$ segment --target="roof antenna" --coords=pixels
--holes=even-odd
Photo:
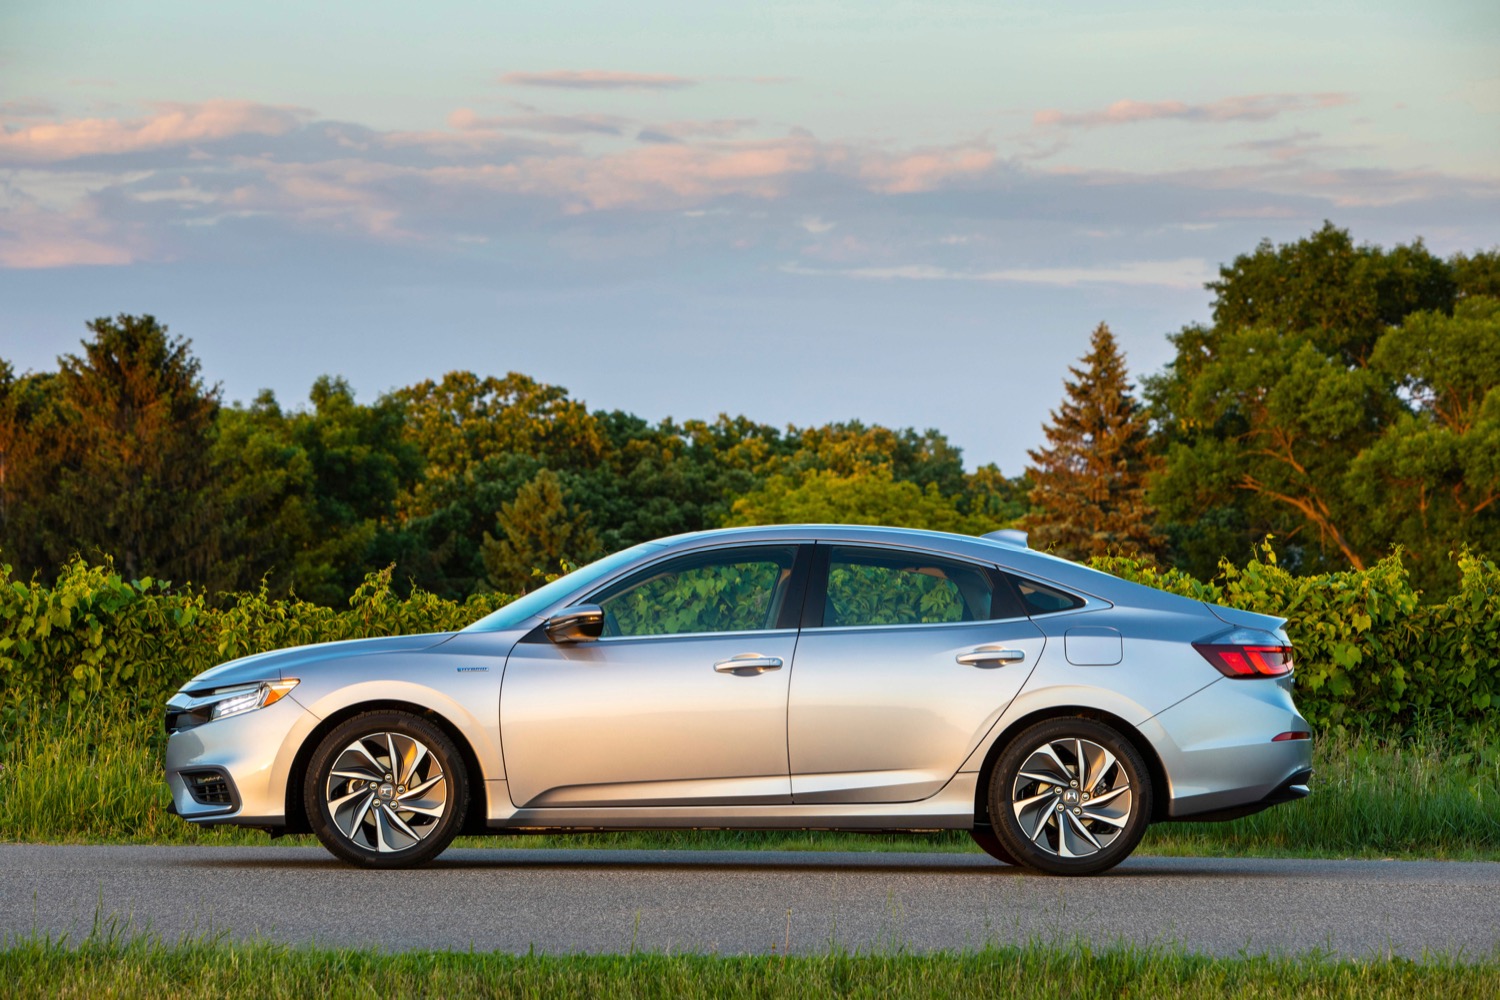
[[[1019,548],[1028,548],[1028,533],[1017,529],[1001,529],[982,535],[983,538]]]

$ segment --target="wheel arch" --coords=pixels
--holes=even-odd
[[[1152,799],[1152,823],[1166,819],[1170,802],[1170,786],[1160,757],[1152,743],[1133,725],[1114,713],[1094,707],[1075,705],[1071,706],[1052,706],[1034,711],[1011,722],[991,743],[983,759],[975,789],[975,825],[989,825],[988,791],[993,770],[1000,756],[1020,732],[1037,723],[1060,718],[1084,718],[1105,724],[1116,730],[1134,746],[1145,762],[1151,783]]]
[[[470,801],[465,823],[459,835],[487,833],[488,791],[485,776],[473,747],[460,728],[444,715],[429,707],[400,700],[386,699],[355,703],[342,708],[321,720],[306,737],[299,748],[288,773],[285,809],[286,826],[284,832],[294,834],[311,833],[312,829],[306,813],[303,789],[310,760],[317,747],[328,733],[349,719],[361,714],[376,711],[399,711],[422,717],[437,726],[452,740],[462,759],[469,785]]]

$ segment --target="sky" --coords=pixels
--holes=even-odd
[[[1218,3],[800,2],[465,3],[12,0],[0,5],[0,355],[20,370],[54,370],[96,316],[149,312],[186,338],[227,401],[248,401],[268,387],[285,406],[301,405],[319,374],[343,375],[363,399],[452,370],[523,374],[564,387],[591,407],[680,420],[735,413],[778,425],[848,420],[942,430],[976,464],[1020,473],[1096,324],[1110,324],[1137,379],[1170,359],[1167,334],[1210,315],[1205,280],[1263,240],[1294,241],[1329,220],[1362,241],[1388,246],[1419,238],[1441,255],[1500,246],[1500,7],[1491,0]]]

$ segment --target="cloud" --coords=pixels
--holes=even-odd
[[[1173,260],[1148,260],[1093,267],[1007,268],[987,270],[964,270],[932,265],[911,265],[834,269],[815,269],[793,264],[785,265],[780,269],[787,273],[814,276],[832,276],[877,280],[998,282],[1069,287],[1094,284],[1165,287],[1179,289],[1199,288],[1216,274],[1203,258],[1182,258]]]
[[[0,102],[0,122],[10,120],[54,117],[57,113],[57,107],[50,102],[39,99],[20,99]]]
[[[223,139],[244,134],[279,135],[294,130],[310,113],[303,109],[256,104],[252,102],[222,100],[191,104],[160,104],[155,115],[129,120],[98,118],[64,120],[0,132],[0,162],[53,162],[95,155],[111,155],[166,148]]]
[[[134,236],[122,236],[119,228],[100,218],[93,202],[83,202],[67,211],[53,211],[34,204],[10,207],[0,217],[0,268],[31,269],[103,265],[116,266],[125,265],[139,259]]]
[[[568,135],[587,134],[620,135],[627,120],[616,116],[597,114],[578,114],[568,115],[542,114],[484,117],[468,108],[458,108],[448,116],[448,125],[461,131],[480,130],[511,130]]]
[[[1165,120],[1200,122],[1265,121],[1286,113],[1340,106],[1353,102],[1349,94],[1334,92],[1321,92],[1308,94],[1260,94],[1236,96],[1205,104],[1190,104],[1179,101],[1142,102],[1128,99],[1117,101],[1100,110],[1070,113],[1053,108],[1037,111],[1032,119],[1035,126],[1050,128],[1088,128]]]
[[[513,86],[542,87],[569,89],[602,90],[640,89],[653,90],[680,89],[696,85],[699,80],[668,74],[655,74],[597,70],[555,70],[542,72],[507,72],[500,77],[500,83]]]

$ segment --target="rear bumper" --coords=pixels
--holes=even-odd
[[[1310,794],[1308,783],[1314,771],[1308,767],[1293,774],[1264,797],[1257,801],[1195,813],[1175,814],[1168,817],[1169,821],[1203,822],[1220,822],[1233,820],[1258,813],[1276,805],[1305,798]]]
[[[1290,678],[1217,681],[1150,720],[1141,728],[1157,751],[1168,779],[1168,802],[1159,819],[1230,819],[1308,795],[1307,779],[1312,774],[1312,743],[1310,739],[1273,740],[1279,734],[1312,730],[1293,705]]]

